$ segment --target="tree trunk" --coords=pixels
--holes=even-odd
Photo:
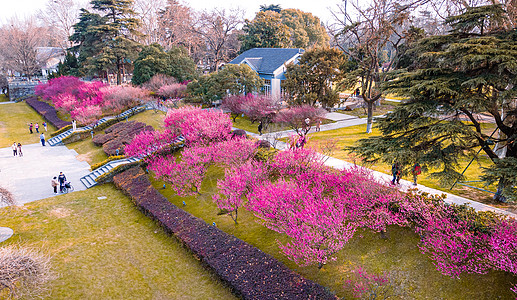
[[[372,133],[373,119],[373,107],[374,103],[372,102],[366,102],[367,104],[367,126],[366,133]]]
[[[503,194],[505,188],[507,184],[506,180],[503,178],[502,177],[499,181],[498,185],[497,190],[493,197],[493,200],[500,202],[507,202],[507,200],[505,196]]]

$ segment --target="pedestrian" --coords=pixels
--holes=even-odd
[[[392,181],[391,181],[393,185],[398,184],[399,184],[401,172],[401,168],[399,162],[396,161],[392,166],[392,173],[393,177]]]
[[[37,122],[35,125],[35,129],[38,134],[39,132],[39,125]]]
[[[46,122],[42,122],[44,123],[42,124],[44,128],[45,132],[47,132],[47,123]]]
[[[23,155],[22,151],[22,147],[21,143],[18,143],[17,146],[18,150],[18,154],[21,158]]]
[[[319,132],[320,130],[320,126],[322,122],[321,118],[318,118],[316,121],[316,132]]]
[[[57,194],[57,186],[59,185],[58,182],[57,178],[55,175],[51,181],[51,185],[53,188],[54,195],[55,194]]]
[[[74,120],[72,120],[72,130],[75,131],[76,131],[76,121]]]
[[[60,188],[60,192],[63,193],[66,180],[66,176],[62,173],[64,172],[60,172],[59,177],[58,175],[58,180]]]
[[[309,130],[310,120],[310,118],[306,118],[305,120],[306,130]]]
[[[259,135],[262,135],[263,124],[261,120],[258,126],[258,129]]]
[[[421,174],[421,167],[417,161],[412,168],[413,180],[413,185],[416,186],[417,184],[417,176]]]
[[[13,156],[17,156],[17,146],[16,142],[13,142],[13,145],[11,147],[13,151]]]
[[[42,146],[45,146],[45,137],[43,131],[40,135],[40,138]]]
[[[31,135],[33,132],[33,123],[30,123],[29,126],[29,130]]]

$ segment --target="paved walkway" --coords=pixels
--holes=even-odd
[[[14,233],[12,229],[7,227],[0,227],[0,243],[10,238],[13,234]]]
[[[63,172],[74,187],[76,191],[85,189],[83,184],[78,180],[83,176],[89,173],[90,164],[76,160],[77,152],[70,150],[64,146],[59,146],[53,147],[47,146],[43,147],[40,143],[22,146],[24,157],[14,157],[11,148],[0,148],[0,185],[7,189],[13,193],[18,204],[22,204],[54,196],[52,188],[50,183],[52,178],[59,175],[59,172]]]
[[[508,215],[517,218],[516,214],[478,202],[459,196],[434,189],[421,185],[413,186],[412,182],[400,179],[399,189],[404,191],[412,188],[416,188],[421,191],[431,194],[439,195],[444,194],[446,195],[445,201],[448,203],[463,204],[468,204],[477,211],[493,211],[499,213]],[[258,139],[268,140],[276,149],[287,149],[287,144],[276,139],[295,134],[293,130],[282,131],[282,132],[259,135],[248,131],[247,134]],[[321,131],[331,130],[341,128],[363,124],[366,124],[366,118],[359,118],[351,116],[352,118],[321,126]],[[351,163],[338,159],[332,157],[324,156],[325,164],[332,167],[340,169],[347,168],[356,168],[357,166]],[[389,184],[393,176],[384,173],[365,168],[370,171],[373,177],[380,182],[387,184]],[[338,118],[343,116],[334,116]]]

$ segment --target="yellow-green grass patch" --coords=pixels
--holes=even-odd
[[[38,143],[40,142],[39,135],[33,127],[33,134],[29,134],[29,123],[38,124],[40,125],[40,132],[44,131],[42,124],[45,121],[42,116],[35,111],[24,102],[20,102],[16,103],[0,104],[0,147],[9,147],[13,142],[20,143],[23,145]],[[47,139],[50,135],[51,132],[57,129],[49,123],[48,128]]]
[[[57,275],[56,279],[49,283],[50,294],[46,299],[236,299],[214,274],[203,267],[199,261],[174,238],[165,233],[163,229],[137,209],[130,200],[111,184],[107,184],[84,191],[67,194],[30,203],[13,210],[1,209],[1,225],[14,229],[15,235],[1,245],[18,244],[37,248],[51,256],[52,271]],[[100,195],[107,198],[99,200]]]

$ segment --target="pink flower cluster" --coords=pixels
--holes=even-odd
[[[94,122],[103,115],[108,114],[116,114],[139,104],[143,100],[147,99],[149,92],[139,88],[129,86],[125,87],[120,86],[110,87],[101,82],[85,82],[76,77],[70,76],[65,76],[52,79],[45,84],[41,84],[36,87],[36,94],[46,100],[52,101],[56,108],[64,113],[70,113],[71,117],[76,120],[81,124],[86,124]]]

